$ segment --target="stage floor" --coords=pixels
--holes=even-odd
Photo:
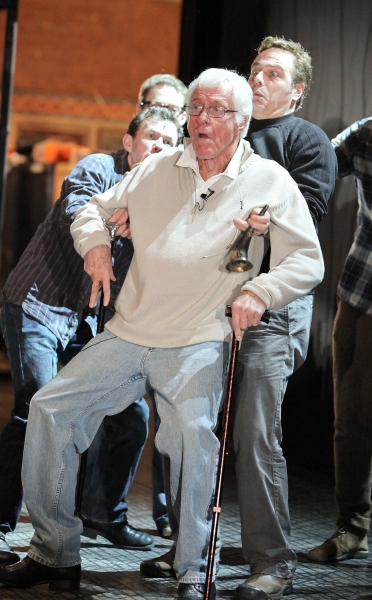
[[[22,590],[0,587],[0,599],[30,600],[57,596],[69,600],[84,598],[91,600],[138,599],[147,600],[170,600],[175,598],[177,585],[174,580],[146,579],[139,573],[139,563],[146,558],[163,554],[171,545],[171,541],[158,538],[151,515],[151,452],[154,435],[151,431],[133,486],[127,496],[129,508],[129,521],[133,526],[141,528],[155,536],[155,547],[149,551],[132,551],[116,549],[103,538],[91,539],[82,536],[82,576],[80,593],[58,593],[49,591],[47,585]],[[290,466],[289,492],[292,521],[292,545],[299,555],[299,564],[294,581],[293,600],[349,600],[372,599],[372,560],[349,560],[334,566],[313,564],[301,559],[301,554],[322,541],[333,532],[335,516],[332,475],[296,468]],[[235,587],[244,581],[249,575],[249,567],[245,564],[241,551],[240,530],[233,462],[231,454],[227,461],[227,474],[225,479],[221,517],[220,521],[223,544],[217,583],[218,599],[233,599]],[[26,554],[33,531],[25,508],[15,533],[6,535],[8,542],[22,557]],[[11,408],[12,396],[10,379],[3,375],[0,379],[0,426],[4,426]]]

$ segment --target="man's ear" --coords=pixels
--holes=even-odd
[[[298,100],[301,96],[305,88],[305,84],[301,82],[301,83],[296,84],[294,88],[295,91],[294,92],[293,99],[295,99],[297,103]]]
[[[246,126],[249,121],[250,117],[251,116],[245,116],[243,120],[239,125],[237,124],[236,123],[237,133],[241,133]]]
[[[123,146],[125,150],[129,153],[131,153],[132,152],[133,138],[130,134],[126,133],[123,137]]]

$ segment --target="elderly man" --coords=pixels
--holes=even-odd
[[[238,355],[235,404],[236,409],[233,431],[235,451],[243,553],[251,569],[251,576],[236,589],[235,596],[240,599],[264,598],[273,594],[278,598],[290,590],[297,562],[296,555],[290,545],[290,518],[288,505],[286,464],[281,447],[281,406],[289,377],[305,360],[309,341],[313,302],[313,291],[272,312],[269,325],[262,322],[256,327],[245,332]],[[252,65],[249,80],[253,93],[253,115],[246,138],[255,152],[263,158],[274,160],[288,171],[305,199],[315,226],[326,215],[328,202],[333,191],[337,166],[331,143],[323,131],[315,125],[294,115],[301,107],[310,87],[312,79],[311,57],[300,44],[287,39],[269,36],[262,41]],[[163,556],[141,562],[141,573],[151,577],[173,577],[174,547]],[[269,271],[270,256],[269,239],[266,239],[267,250],[260,271]]]
[[[34,396],[31,406],[23,474],[26,502],[35,530],[28,555],[23,561],[0,569],[0,581],[15,586],[48,582],[51,589],[79,589],[80,577],[79,535],[82,523],[73,514],[78,453],[87,449],[104,415],[121,412],[150,387],[154,389],[161,421],[157,437],[159,448],[170,460],[170,483],[172,506],[180,525],[174,567],[179,582],[178,600],[190,600],[203,598],[218,441],[214,433],[222,397],[232,329],[225,315],[225,303],[232,303],[232,325],[239,341],[245,329],[257,325],[265,309],[281,307],[316,286],[323,276],[323,263],[316,233],[302,195],[288,173],[273,161],[267,161],[255,155],[245,140],[251,109],[251,91],[247,80],[233,72],[209,68],[192,83],[187,94],[188,127],[191,142],[184,151],[169,150],[145,160],[115,187],[96,197],[78,213],[72,228],[76,249],[84,256],[85,268],[93,280],[90,304],[94,304],[100,284],[107,304],[112,274],[108,235],[101,218],[110,218],[118,208],[128,208],[135,254],[116,304],[116,312],[103,333],[99,335],[49,383]],[[229,251],[238,233],[236,226],[258,205],[270,205],[271,272],[257,275],[263,252],[262,238],[256,237],[250,245],[250,258],[254,266],[245,273],[228,272]]]
[[[166,146],[177,146],[183,132],[176,117],[165,108],[151,107],[135,116],[123,138],[123,148],[112,155],[94,154],[83,159],[66,178],[63,184],[60,197],[33,237],[17,265],[10,274],[2,291],[3,301],[1,324],[9,358],[15,398],[11,421],[4,427],[0,439],[0,564],[19,562],[19,557],[8,545],[4,535],[16,527],[22,503],[21,467],[29,404],[34,393],[57,373],[57,360],[64,364],[92,337],[95,320],[85,309],[90,295],[90,279],[84,272],[82,259],[75,252],[69,228],[78,208],[89,201],[93,194],[103,192],[122,179],[124,173],[150,154],[159,152]],[[118,546],[137,550],[150,549],[154,543],[151,536],[129,525],[125,495],[131,484],[147,437],[148,407],[145,399],[138,399],[129,409],[113,418],[106,418],[89,451],[82,508],[85,524],[91,528],[91,535],[96,535],[96,530]],[[120,238],[113,248],[116,281],[112,285],[111,296],[116,297],[126,275],[133,253],[132,242]]]
[[[313,305],[313,291],[298,298],[279,310],[272,311],[269,325],[262,322],[253,330],[245,332],[238,356],[237,369],[236,411],[233,430],[239,503],[241,519],[243,553],[251,568],[251,576],[236,589],[235,596],[240,600],[273,597],[278,598],[290,591],[297,562],[296,556],[290,544],[290,522],[286,463],[281,446],[281,407],[289,377],[305,360],[309,342]],[[315,226],[326,215],[328,202],[333,192],[337,168],[334,151],[325,133],[317,126],[296,116],[311,85],[312,75],[311,57],[298,42],[275,37],[267,37],[262,41],[252,65],[249,80],[253,93],[253,116],[247,138],[255,152],[265,158],[274,160],[289,172],[305,199]],[[260,272],[268,272],[270,263],[270,248],[268,248]]]

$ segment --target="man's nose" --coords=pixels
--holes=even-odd
[[[202,122],[204,121],[208,121],[210,118],[210,116],[207,108],[205,107],[204,107],[200,114],[197,117],[198,121]]]
[[[154,143],[151,150],[151,153],[156,153],[161,152],[164,147],[164,141],[162,137],[159,137]]]
[[[258,86],[263,85],[263,79],[262,72],[257,72],[259,73],[253,74],[251,75],[250,80],[251,85],[254,86],[252,85]]]

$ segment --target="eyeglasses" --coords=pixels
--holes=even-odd
[[[143,101],[139,103],[142,109],[144,109],[153,106],[167,108],[173,115],[177,117],[181,115],[184,111],[184,107],[175,106],[170,104],[166,104],[161,102],[153,101]]]
[[[186,105],[185,108],[187,114],[191,116],[198,116],[205,110],[208,116],[215,118],[223,118],[226,113],[239,112],[235,110],[229,110],[224,108],[220,106],[212,106],[206,107],[199,105],[191,105]]]

